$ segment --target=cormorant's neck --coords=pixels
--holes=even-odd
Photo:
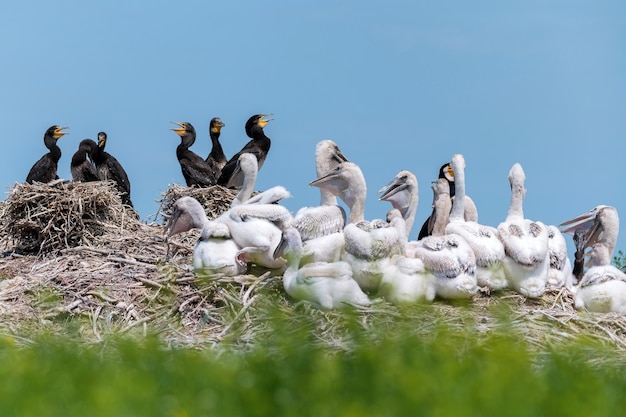
[[[181,142],[177,149],[177,151],[182,150],[186,150],[191,146],[193,145],[196,139],[195,133],[185,133],[185,134],[181,136]]]
[[[258,127],[256,127],[249,132],[249,137],[256,141],[265,141],[270,142],[270,138],[266,136],[262,128]]]
[[[61,156],[61,150],[55,142],[52,146],[49,147],[50,151],[49,153],[54,161],[58,162],[60,160]]]
[[[87,150],[83,149],[80,149],[76,152],[75,152],[72,158],[71,162],[71,166],[77,166],[86,161],[87,154]]]
[[[224,155],[223,149],[221,143],[219,142],[220,132],[215,132],[211,131],[210,133],[210,137],[212,142],[212,149],[209,156],[213,156],[215,158],[224,156],[224,159],[226,159]]]
[[[92,155],[92,159],[95,164],[98,165],[104,162],[106,153],[104,150],[104,147],[97,146],[93,148]]]
[[[450,196],[451,198],[455,196],[456,192],[456,186],[454,181],[448,181],[449,186],[450,190]]]
[[[57,143],[57,139],[52,136],[46,135],[44,138],[44,142],[45,146],[51,151],[49,153],[53,159],[57,162],[60,160],[61,154],[61,150],[58,146]]]

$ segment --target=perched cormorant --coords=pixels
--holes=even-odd
[[[74,154],[71,160],[70,169],[72,176],[74,182],[87,182],[100,180],[95,166],[92,161],[93,159],[93,155],[99,147],[93,139],[85,139],[80,142],[78,150]]]
[[[92,158],[96,166],[99,178],[102,180],[110,180],[115,182],[120,193],[121,200],[123,204],[134,207],[130,198],[131,186],[126,172],[117,159],[105,151],[107,136],[106,132],[98,132],[98,141],[96,149],[92,154]]]
[[[242,185],[243,177],[232,175],[240,155],[243,153],[252,153],[257,157],[258,163],[258,169],[260,170],[266,158],[270,148],[271,142],[270,138],[265,135],[263,129],[271,119],[264,118],[270,115],[258,114],[249,118],[245,126],[246,133],[251,139],[242,149],[229,160],[223,168],[217,184],[231,188],[237,188]]]
[[[27,175],[26,182],[31,184],[36,181],[36,182],[47,183],[58,178],[57,172],[58,162],[61,156],[61,151],[57,144],[56,141],[68,132],[61,131],[68,128],[55,125],[47,129],[44,136],[44,144],[50,151],[41,157],[32,167]]]
[[[220,118],[216,117],[210,120],[209,133],[212,143],[212,147],[211,151],[205,160],[211,168],[216,179],[221,175],[221,171],[228,161],[225,155],[219,139],[221,130],[225,125]]]
[[[195,128],[189,122],[172,122],[180,127],[171,129],[180,136],[181,141],[176,150],[176,154],[179,161],[184,178],[187,186],[191,186],[196,185],[202,187],[207,187],[215,184],[216,180],[208,163],[202,158],[188,148],[195,142],[196,136]]]

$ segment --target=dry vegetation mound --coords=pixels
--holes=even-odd
[[[269,316],[278,312],[285,317],[292,317],[295,326],[303,315],[315,324],[315,341],[340,349],[349,349],[352,342],[344,327],[346,315],[341,312],[323,312],[306,305],[296,305],[284,294],[280,277],[261,271],[233,278],[196,274],[190,268],[192,252],[199,230],[175,236],[176,255],[168,259],[164,227],[174,201],[185,194],[202,201],[211,219],[225,210],[234,194],[221,187],[212,190],[172,186],[163,195],[157,215],[159,222],[142,224],[130,209],[122,205],[113,186],[107,182],[78,184],[58,182],[38,185],[17,184],[0,207],[2,230],[0,237],[5,253],[0,259],[0,333],[25,341],[37,334],[50,332],[81,340],[87,343],[99,341],[110,335],[157,333],[168,344],[197,346],[218,345],[247,346],[272,331],[267,322]],[[626,325],[622,316],[615,314],[590,314],[573,310],[572,293],[563,289],[550,291],[539,300],[531,300],[509,291],[493,294],[480,293],[472,301],[462,305],[439,301],[430,304],[399,308],[377,298],[371,307],[356,309],[359,325],[365,328],[381,326],[391,329],[398,320],[409,320],[416,332],[427,337],[437,325],[474,331],[480,337],[505,327],[523,334],[530,344],[539,350],[580,337],[587,337],[613,348],[626,358]]]

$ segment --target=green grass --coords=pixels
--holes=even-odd
[[[289,314],[276,312],[267,321],[268,330],[260,335],[255,344],[237,348],[225,342],[221,347],[201,349],[167,348],[155,337],[136,339],[112,338],[97,344],[86,345],[54,337],[39,336],[33,343],[18,346],[10,337],[0,338],[0,416],[17,416],[272,416],[489,416],[616,416],[626,405],[623,394],[626,390],[625,368],[599,359],[613,354],[610,349],[580,339],[539,354],[532,351],[522,337],[506,331],[477,337],[472,326],[462,329],[438,325],[416,331],[413,323],[401,317],[364,325],[358,314],[333,315],[333,319],[342,321],[342,347],[333,347],[318,340],[320,314],[312,316],[296,309]]]

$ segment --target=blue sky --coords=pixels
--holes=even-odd
[[[319,190],[307,185],[315,176],[313,154],[316,142],[328,138],[336,141],[349,159],[360,165],[369,184],[365,218],[383,217],[390,204],[377,201],[376,192],[402,168],[415,172],[420,185],[420,201],[412,239],[429,213],[432,196],[430,185],[440,166],[455,153],[465,154],[467,191],[477,204],[480,223],[496,226],[506,217],[510,196],[507,174],[514,162],[521,163],[527,175],[525,216],[554,225],[603,203],[626,211],[624,148],[626,129],[626,3],[618,1],[386,1],[282,1],[266,2],[226,1],[130,2],[26,1],[4,4],[0,38],[0,115],[4,150],[0,154],[0,183],[8,187],[24,180],[32,164],[44,153],[43,132],[54,123],[70,127],[70,134],[58,141],[63,153],[58,175],[70,179],[69,160],[81,140],[104,130],[109,135],[107,150],[125,166],[132,184],[132,199],[144,220],[157,211],[156,201],[171,183],[185,184],[174,152],[179,140],[169,121],[189,121],[195,126],[199,136],[192,150],[204,156],[209,153],[208,123],[216,115],[226,123],[220,138],[229,157],[247,142],[243,126],[254,113],[273,113],[274,119],[265,129],[273,144],[257,183],[259,191],[281,183],[294,195],[284,204],[292,210],[319,203]],[[626,250],[626,235],[621,235],[617,248]]]

